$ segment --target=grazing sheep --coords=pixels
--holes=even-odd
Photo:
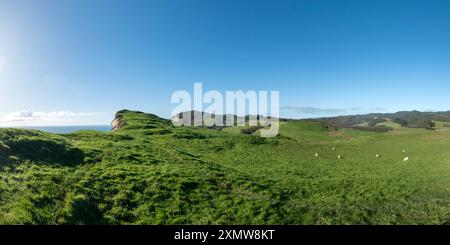
[[[335,150],[337,149],[334,147],[332,147],[333,152]]]
[[[404,149],[401,151],[404,153],[406,153],[406,150]]]
[[[405,162],[409,161],[409,157],[407,156],[402,160]]]
[[[344,156],[339,155],[338,154],[338,159],[344,158],[342,157]]]
[[[380,158],[381,156],[382,155],[376,154],[376,158]]]
[[[318,153],[313,154],[316,156],[314,157],[318,157],[319,156]]]

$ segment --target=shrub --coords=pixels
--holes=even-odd
[[[258,130],[264,127],[260,126],[252,126],[250,127],[241,129],[241,134],[252,134]]]

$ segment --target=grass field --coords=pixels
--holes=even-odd
[[[388,122],[386,126],[395,126],[392,131],[381,133],[347,129],[329,130],[317,122],[297,121],[284,122],[281,126],[280,135],[274,138],[264,138],[254,135],[241,134],[239,128],[229,128],[222,131],[188,127],[172,127],[170,122],[150,114],[125,111],[119,114],[127,124],[121,130],[114,132],[81,131],[70,134],[57,135],[36,131],[12,129],[0,129],[0,223],[5,224],[445,224],[450,222],[450,131],[403,128]],[[409,161],[402,161],[408,155]]]

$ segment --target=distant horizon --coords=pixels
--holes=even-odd
[[[0,124],[0,128],[28,128],[37,127],[35,128],[42,127],[87,127],[94,126],[92,127],[105,126],[111,126],[111,122],[114,120],[114,116],[109,123],[97,124],[47,124],[49,125],[43,124],[27,124],[5,125]],[[428,112],[433,113],[437,113],[450,112],[450,110],[443,110],[439,111],[431,110],[411,110],[403,110],[392,112],[377,112],[363,113],[345,114],[341,114],[334,116],[312,117],[304,117],[300,118],[288,117],[279,117],[285,119],[300,120],[309,119],[315,119],[339,117],[344,116],[357,116],[361,115],[380,114],[394,114],[400,112],[411,112],[415,111],[423,113],[427,113]],[[159,115],[147,111],[128,109],[121,109],[123,110],[138,111],[153,114],[164,119],[170,120],[172,117],[166,117]],[[191,111],[185,111],[188,112],[193,112]],[[223,114],[226,115],[228,114]],[[245,115],[248,116],[250,115]]]
[[[4,125],[0,126],[0,128],[22,128],[37,127],[35,128],[42,127],[87,127],[94,126],[92,127],[101,126],[112,126],[109,124],[96,124],[88,125],[82,124],[78,125],[74,124],[75,125]]]
[[[0,129],[16,129],[31,130],[35,130],[44,131],[50,133],[62,134],[66,133],[70,133],[82,130],[91,130],[104,132],[108,132],[112,130],[112,129],[111,125],[70,125],[72,126],[64,125],[59,126],[55,125],[50,126],[0,126]]]

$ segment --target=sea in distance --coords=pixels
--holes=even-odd
[[[28,129],[39,130],[51,133],[61,134],[70,133],[81,130],[93,130],[107,132],[107,131],[111,131],[111,126],[109,125],[84,125],[80,126],[27,126],[7,127],[0,127],[1,128],[13,128]]]

